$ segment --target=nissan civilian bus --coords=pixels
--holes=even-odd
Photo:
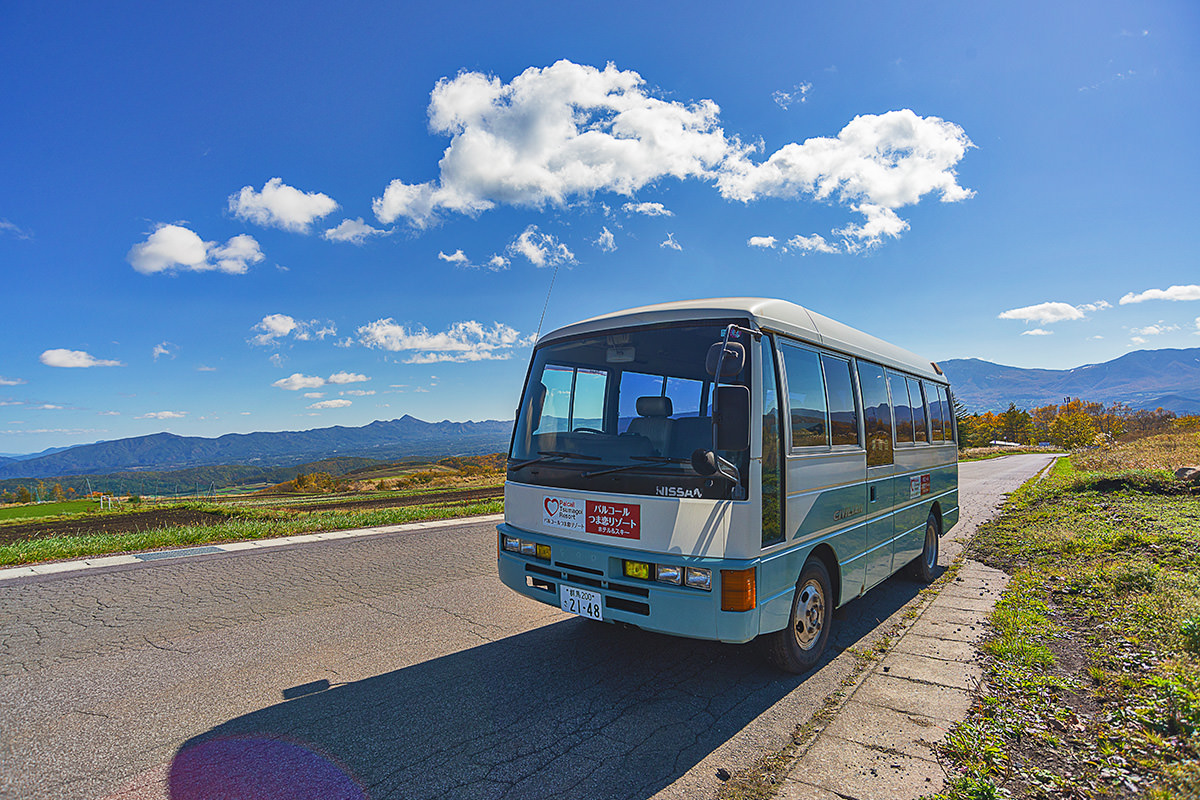
[[[586,618],[680,636],[740,643],[763,637],[767,657],[781,669],[800,674],[819,663],[836,609],[905,568],[926,583],[935,577],[940,537],[958,521],[957,449],[949,383],[937,364],[788,301],[774,299],[724,298],[671,303],[627,310],[568,325],[541,337],[532,356],[508,454],[503,523],[498,526],[498,568],[501,581],[516,592]]]

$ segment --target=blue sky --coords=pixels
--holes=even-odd
[[[785,297],[934,359],[976,357],[1017,366],[1067,368],[1144,348],[1200,346],[1199,203],[1200,7],[1193,3],[769,3],[720,12],[692,4],[414,4],[98,4],[82,9],[9,1],[0,31],[0,255],[4,338],[0,358],[0,453],[168,431],[189,436],[358,424],[410,414],[427,420],[510,419],[552,276],[558,269],[542,329],[624,307],[694,297],[753,295]]]

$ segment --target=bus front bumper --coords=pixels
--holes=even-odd
[[[738,570],[756,567],[755,562],[672,556],[590,544],[528,531],[504,523],[498,526],[498,570],[501,581],[514,591],[549,605],[560,607],[561,587],[570,587],[598,593],[601,597],[601,621],[629,624],[645,630],[685,637],[735,643],[749,642],[759,634],[760,608],[737,612],[721,611],[721,570]],[[627,577],[623,570],[624,559],[681,567],[702,567],[712,571],[712,591],[661,582]],[[550,546],[550,559],[503,550],[504,536]]]

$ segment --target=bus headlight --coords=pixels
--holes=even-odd
[[[516,552],[520,551],[521,542],[519,538],[505,535],[503,537],[503,548],[505,551]]]
[[[685,584],[690,587],[707,591],[711,591],[711,570],[707,568],[685,567]]]
[[[660,564],[655,566],[655,578],[657,581],[679,585],[682,580],[682,570],[679,566],[663,565]]]
[[[536,557],[537,554],[536,549],[536,542],[525,540],[520,540],[520,554]]]

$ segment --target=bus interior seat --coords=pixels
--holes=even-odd
[[[636,410],[639,416],[631,420],[626,432],[643,436],[650,441],[656,454],[665,454],[672,437],[674,422],[670,417],[673,409],[671,398],[663,396],[643,396],[636,399]]]

